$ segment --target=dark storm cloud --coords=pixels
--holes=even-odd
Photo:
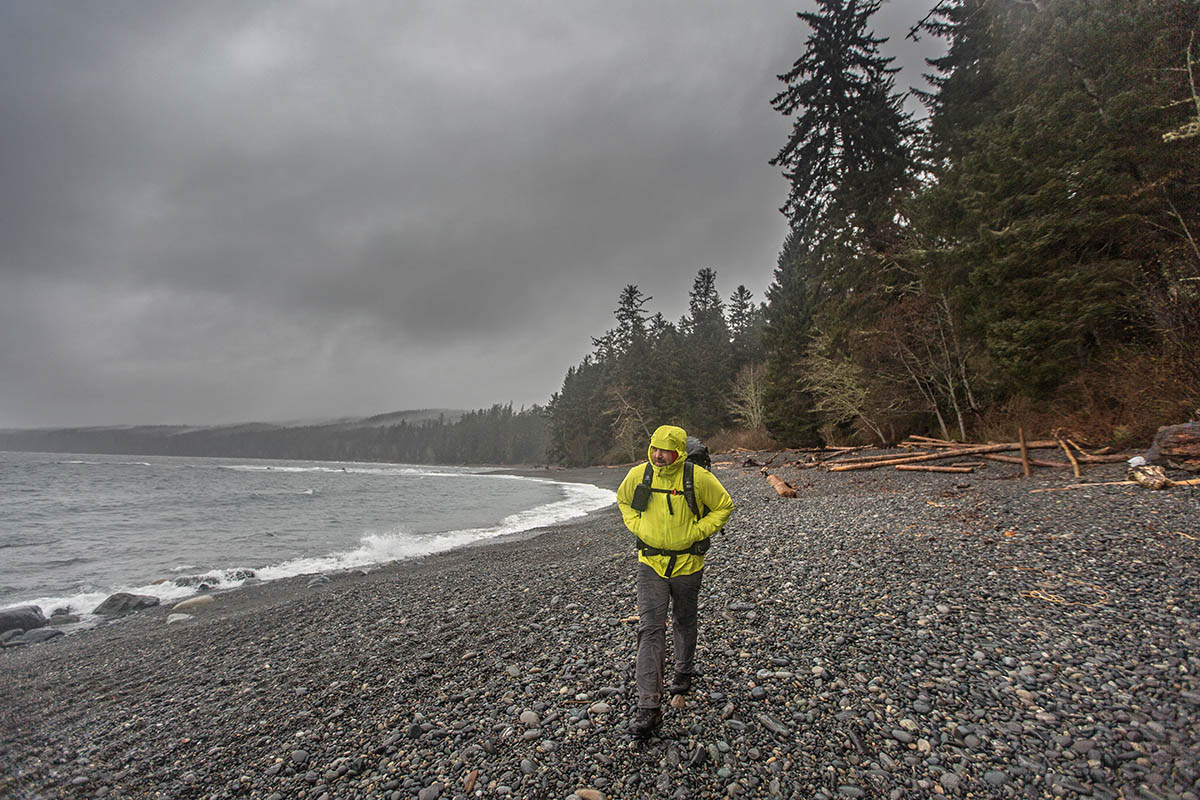
[[[0,425],[270,419],[373,412],[408,407],[543,402],[606,326],[622,285],[637,282],[670,318],[680,315],[697,268],[714,266],[724,295],[743,282],[761,299],[783,236],[783,181],[769,164],[789,125],[768,107],[777,79],[801,52],[807,29],[778,3],[244,3],[223,3],[5,3],[0,6],[0,337]]]

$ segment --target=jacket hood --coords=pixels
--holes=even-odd
[[[683,463],[687,456],[686,445],[687,434],[682,427],[667,425],[662,425],[655,430],[651,437],[650,444],[647,451],[647,458],[650,459],[652,449],[657,448],[663,450],[674,450],[677,454],[677,458],[673,464],[662,469],[669,469]]]

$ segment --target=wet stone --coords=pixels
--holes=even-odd
[[[1009,776],[1004,772],[999,770],[990,770],[985,772],[983,777],[985,782],[992,786],[1000,786],[1008,783],[1010,780]]]

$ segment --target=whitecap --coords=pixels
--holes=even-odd
[[[566,498],[510,515],[493,527],[465,529],[424,535],[414,535],[400,528],[386,533],[369,533],[360,538],[358,548],[321,556],[299,558],[257,569],[257,576],[264,580],[273,580],[300,575],[368,567],[407,559],[418,558],[468,545],[476,542],[519,533],[564,522],[611,505],[615,500],[615,492],[588,484],[566,483],[539,479],[522,478],[561,485]]]
[[[278,564],[259,567],[233,567],[226,569],[205,569],[196,565],[182,564],[169,569],[172,574],[203,569],[211,591],[237,588],[251,575],[258,580],[269,581],[300,575],[369,567],[392,562],[418,558],[484,541],[561,523],[609,506],[615,501],[615,492],[589,484],[571,483],[501,474],[464,472],[440,473],[444,477],[472,474],[481,477],[528,480],[561,486],[564,498],[510,515],[492,527],[464,529],[433,534],[415,535],[400,528],[384,533],[373,532],[363,535],[353,550],[291,560]],[[101,591],[91,587],[81,587],[79,591],[68,595],[36,597],[6,606],[38,605],[47,616],[55,609],[64,607],[83,618],[79,627],[90,627],[100,622],[91,612],[110,595],[119,592],[155,596],[164,604],[197,594],[197,586],[181,586],[174,579],[139,585],[126,584]]]

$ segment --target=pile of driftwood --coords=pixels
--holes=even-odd
[[[914,435],[899,445],[904,453],[859,454],[871,448],[829,448],[818,451],[809,451],[806,457],[791,464],[800,469],[819,468],[837,472],[893,467],[898,470],[913,471],[968,473],[983,465],[981,460],[1021,464],[1026,475],[1031,475],[1033,467],[1072,469],[1077,478],[1082,474],[1082,465],[1089,463],[1108,463],[1125,461],[1129,455],[1109,452],[1107,448],[1090,452],[1069,438],[1057,437],[1053,439],[1028,441],[1019,433],[1017,441],[1004,443],[968,444]],[[1034,451],[1050,449],[1063,452],[1065,460],[1030,454]],[[951,464],[933,464],[942,461],[951,461]],[[963,457],[972,457],[964,462]]]
[[[794,451],[780,451],[762,465],[748,457],[742,466],[759,466],[763,475],[781,496],[796,497],[796,489],[778,476],[770,474],[768,468],[783,452],[798,453],[801,457],[785,465],[800,469],[820,468],[832,472],[840,472],[892,467],[897,470],[951,473],[971,473],[988,461],[1020,464],[1026,477],[1030,477],[1034,468],[1071,469],[1075,478],[1081,478],[1086,464],[1126,462],[1133,454],[1111,452],[1109,447],[1088,451],[1068,437],[1056,432],[1053,439],[1027,441],[1019,430],[1017,440],[1005,443],[969,444],[913,435],[898,446],[907,452],[867,453],[870,447],[825,448]],[[1200,455],[1193,425],[1161,429],[1155,440],[1155,448],[1163,439],[1162,450],[1174,455],[1177,450],[1194,457]],[[1099,485],[1138,484],[1152,488],[1175,486],[1200,485],[1200,480],[1171,481],[1164,474],[1130,471],[1129,480],[1106,483],[1075,484],[1059,488],[1068,489]],[[1171,466],[1187,467],[1171,460]],[[1060,451],[1065,458],[1053,458]],[[1059,489],[1040,489],[1035,491],[1054,491]],[[1186,428],[1181,433],[1174,428]],[[1034,453],[1048,450],[1052,453]]]

